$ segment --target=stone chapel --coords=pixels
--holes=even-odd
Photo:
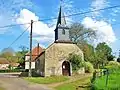
[[[72,74],[72,66],[68,59],[69,55],[73,53],[80,55],[81,55],[82,59],[83,59],[84,55],[83,57],[83,53],[79,48],[79,47],[70,40],[69,35],[69,27],[67,27],[67,26],[64,14],[62,7],[63,6],[60,6],[59,15],[57,20],[56,29],[54,30],[55,32],[55,39],[54,43],[53,43],[42,52],[39,54],[35,61],[36,61],[35,64],[35,69],[36,73],[40,75],[40,76],[44,76],[59,75],[71,76]]]

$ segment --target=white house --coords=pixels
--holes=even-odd
[[[39,45],[38,43],[38,46],[33,48],[32,51],[32,58],[31,65],[31,69],[35,69],[35,59],[43,50]],[[29,69],[29,65],[30,53],[28,52],[25,56],[25,69]]]
[[[4,70],[9,69],[9,65],[10,65],[9,61],[5,58],[0,58],[0,70]]]

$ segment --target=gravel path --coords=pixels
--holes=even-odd
[[[4,89],[7,90],[51,90],[53,89],[49,89],[47,86],[43,85],[35,84],[30,84],[30,83],[26,81],[21,78],[9,75],[0,74],[0,87],[6,88]]]

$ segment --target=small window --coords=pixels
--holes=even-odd
[[[65,34],[65,29],[63,29],[62,32],[62,34],[66,35]]]

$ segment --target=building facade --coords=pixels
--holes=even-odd
[[[39,45],[38,43],[38,46],[33,48],[32,53],[32,58],[31,65],[31,69],[35,69],[35,59],[43,50]],[[25,56],[25,69],[29,69],[29,65],[30,53],[28,52]]]
[[[72,74],[72,68],[71,64],[68,59],[69,55],[75,53],[73,54],[77,54],[81,56],[83,60],[84,55],[83,57],[83,53],[79,48],[79,47],[70,40],[69,35],[69,28],[67,27],[65,17],[63,12],[62,11],[62,6],[60,6],[60,9],[58,18],[56,27],[55,32],[55,39],[54,43],[53,43],[44,51],[40,54],[39,55],[36,59],[35,65],[35,69],[36,73],[40,75],[41,76],[45,76],[58,75],[62,75],[71,76]]]

